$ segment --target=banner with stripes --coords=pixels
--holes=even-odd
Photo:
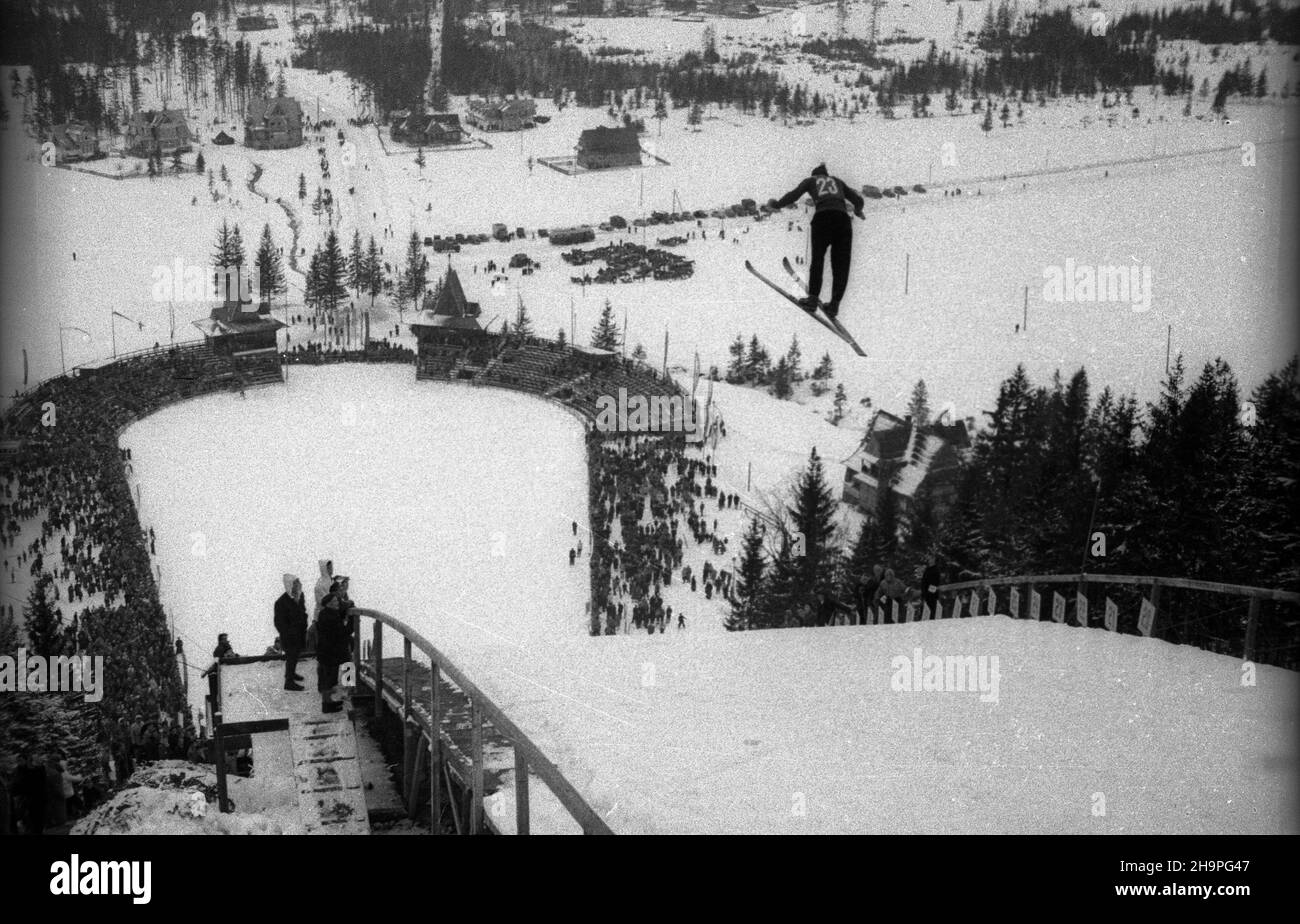
[[[1116,604],[1108,597],[1105,600],[1104,623],[1106,630],[1113,632],[1117,631],[1118,623],[1118,609]]]

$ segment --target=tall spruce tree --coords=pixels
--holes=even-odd
[[[757,516],[750,520],[743,538],[735,588],[730,611],[724,623],[726,630],[736,631],[759,627],[760,620],[759,615],[764,595],[764,584],[767,568],[766,557],[763,546],[765,535],[763,523]]]
[[[34,654],[50,657],[64,653],[64,628],[62,619],[53,602],[53,578],[47,573],[42,572],[32,586],[23,610],[27,644]]]
[[[789,511],[794,530],[802,535],[803,555],[796,558],[794,592],[801,600],[809,600],[819,590],[833,591],[835,569],[839,566],[839,554],[833,543],[836,528],[834,519],[837,503],[826,480],[822,462],[814,447],[810,452],[809,462],[796,485],[792,504]]]
[[[323,247],[320,268],[320,288],[319,295],[322,307],[327,310],[337,310],[347,297],[346,280],[346,260],[341,250],[336,230],[332,229],[328,233]]]
[[[255,259],[255,265],[259,288],[260,299],[263,305],[269,306],[274,295],[287,291],[286,279],[281,259],[272,237],[269,222],[264,227]]]
[[[612,305],[609,299],[606,299],[596,325],[591,334],[591,346],[600,349],[615,351],[619,350],[622,342],[620,332],[614,319]]]

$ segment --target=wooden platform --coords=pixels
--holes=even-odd
[[[302,693],[283,689],[284,663],[280,660],[222,663],[218,681],[221,703],[221,729],[228,734],[251,734],[255,767],[258,760],[258,739],[268,735],[287,736],[290,743],[292,767],[301,821],[307,834],[369,834],[369,821],[357,754],[356,734],[348,705],[341,712],[324,713],[315,680],[316,662],[310,658],[299,661],[298,672],[304,679]]]

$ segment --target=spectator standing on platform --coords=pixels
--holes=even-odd
[[[295,692],[303,691],[302,678],[297,672],[298,659],[306,643],[307,617],[301,581],[294,575],[286,573],[281,576],[286,591],[274,602],[274,623],[285,654],[284,689]]]
[[[334,588],[323,598],[321,611],[317,621],[318,627],[318,687],[322,700],[322,711],[328,713],[342,711],[343,703],[334,701],[333,692],[338,683],[339,666],[351,657],[352,617],[348,611],[349,607],[345,594],[343,581],[335,581]]]
[[[312,617],[318,616],[324,598],[331,590],[334,582],[333,571],[333,564],[331,560],[318,560],[319,576],[314,587],[315,608]]]

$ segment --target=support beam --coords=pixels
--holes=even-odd
[[[373,640],[372,645],[373,671],[375,682],[374,689],[375,695],[373,715],[377,718],[382,715],[383,705],[383,623],[377,620],[373,623]]]
[[[527,759],[523,749],[516,744],[514,750],[515,791],[516,815],[516,835],[528,835],[530,831],[529,784]]]
[[[470,812],[470,834],[474,835],[482,833],[483,817],[484,777],[483,736],[482,725],[482,710],[479,702],[473,701],[471,725],[472,733],[472,782]]]
[[[431,723],[429,747],[430,751],[430,783],[431,833],[439,835],[442,803],[442,785],[444,774],[444,766],[441,744],[442,707],[438,663],[430,664],[430,717]]]

